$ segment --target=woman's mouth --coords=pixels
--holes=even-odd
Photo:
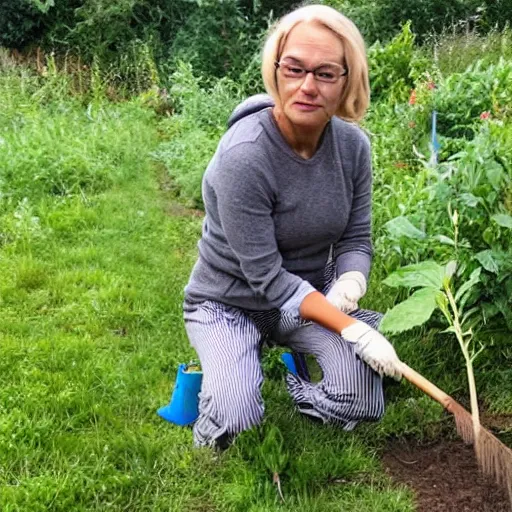
[[[295,102],[295,107],[300,110],[306,112],[314,111],[320,108],[318,105],[310,104],[307,103]]]

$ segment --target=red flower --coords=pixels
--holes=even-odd
[[[427,84],[427,88],[430,90],[436,89],[435,88],[436,86],[434,82],[433,81],[429,81]]]
[[[489,111],[485,111],[480,114],[480,118],[481,120],[485,120],[489,119],[491,115]]]
[[[416,91],[413,89],[411,92],[409,100],[409,105],[414,105],[416,102]]]

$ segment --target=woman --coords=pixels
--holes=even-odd
[[[238,111],[237,120],[222,138],[203,179],[203,194],[206,212],[198,258],[185,291],[185,323],[188,336],[200,359],[204,374],[199,407],[200,416],[194,426],[194,444],[225,447],[236,434],[261,422],[264,409],[261,395],[262,375],[259,350],[266,339],[315,356],[323,372],[322,382],[311,384],[291,374],[287,376],[288,390],[302,413],[349,430],[362,420],[378,420],[384,412],[382,374],[400,379],[400,363],[391,344],[375,330],[381,315],[357,310],[357,302],[365,293],[371,258],[371,161],[369,141],[353,122],[362,118],[369,101],[368,73],[363,39],[352,22],[327,5],[301,7],[281,19],[265,43],[262,68],[263,80],[275,106],[260,109],[251,104]]]

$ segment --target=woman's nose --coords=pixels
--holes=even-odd
[[[309,71],[308,71],[302,83],[301,88],[302,91],[308,94],[313,94],[318,91],[317,90],[317,83],[313,72]]]

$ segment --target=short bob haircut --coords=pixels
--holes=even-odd
[[[368,108],[370,94],[367,59],[364,40],[354,23],[335,9],[324,5],[309,5],[295,10],[279,19],[268,36],[263,49],[262,62],[262,76],[266,90],[278,105],[279,99],[275,62],[280,60],[282,52],[290,31],[298,24],[304,22],[313,22],[330,29],[342,42],[344,50],[344,64],[348,69],[348,73],[338,108],[335,115],[348,121],[356,122],[361,120]]]

